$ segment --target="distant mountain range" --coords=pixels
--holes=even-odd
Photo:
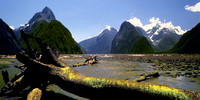
[[[20,29],[22,29],[26,32],[34,35],[42,39],[46,42],[53,48],[58,50],[62,53],[66,53],[75,54],[83,53],[85,51],[90,54],[99,54],[118,53],[116,54],[123,53],[121,54],[150,53],[158,52],[165,53],[185,53],[189,54],[200,53],[200,47],[198,46],[200,42],[200,24],[196,25],[194,28],[187,32],[183,31],[179,26],[174,27],[171,22],[163,23],[159,22],[146,25],[141,27],[130,22],[131,21],[126,21],[121,24],[119,31],[109,26],[105,29],[97,36],[83,41],[78,44],[73,38],[70,32],[67,28],[63,26],[61,22],[57,21],[54,14],[50,8],[46,7],[41,11],[37,13],[30,19],[28,23],[13,30],[0,18],[0,54],[16,54],[21,48],[20,43],[25,47],[25,43],[22,43],[23,40],[20,35]],[[31,44],[34,48],[38,48],[38,47],[34,41],[30,40]],[[185,33],[184,35],[179,35]],[[81,49],[79,45],[81,45]]]
[[[139,33],[137,28],[136,28],[130,23],[126,21],[124,22],[123,22],[121,26],[119,31],[115,37],[112,42],[111,51],[111,53],[123,54],[127,54],[144,53],[154,53],[154,51],[147,39],[141,34],[143,33]]]
[[[135,53],[149,53],[160,52],[162,53],[170,51],[169,53],[198,53],[198,48],[191,44],[195,44],[197,45],[200,38],[197,33],[200,32],[196,27],[200,26],[200,25],[197,25],[193,30],[189,31],[182,36],[182,35],[185,31],[181,30],[180,26],[174,27],[171,22],[166,23],[162,23],[158,22],[158,23],[149,24],[148,26],[140,27],[136,25],[135,27],[133,23],[126,21],[121,25],[120,29],[112,41],[111,48],[105,49],[101,49],[103,48],[102,46],[106,47],[105,45],[109,46],[110,42],[105,42],[103,38],[108,38],[108,36],[102,37],[100,39],[104,41],[98,41],[98,37],[102,36],[101,35],[85,40],[79,43],[83,48],[85,48],[88,53],[98,53],[96,54],[105,53],[128,53],[126,54]],[[186,34],[190,34],[189,36],[187,35],[186,37]]]
[[[166,51],[170,49],[177,43],[181,36],[182,35],[178,35],[183,31],[178,27],[174,27],[171,22],[167,22],[169,23],[157,23],[150,26],[149,25],[149,29],[146,29],[146,34],[143,35],[149,40],[149,41],[152,45],[155,51],[157,52]]]
[[[20,48],[18,42],[14,33],[10,27],[0,18],[0,55],[7,55],[16,54],[19,50]]]
[[[92,54],[106,54],[110,53],[111,48],[111,44],[114,37],[117,33],[117,30],[113,28],[110,27],[110,26],[106,26],[108,27],[101,32],[100,33],[98,36],[85,40],[79,43],[81,47],[82,46],[87,52],[87,53]]]
[[[183,34],[184,32],[179,26],[175,27],[173,26],[171,22],[165,23],[161,23],[159,20],[155,19],[157,21],[156,23],[152,23],[141,27],[137,25],[136,25],[128,20],[125,22],[128,22],[134,26],[135,27],[127,28],[123,29],[123,34],[129,34],[125,32],[128,32],[134,30],[131,28],[134,28],[137,32],[138,34],[135,34],[136,32],[133,32],[135,37],[133,38],[136,39],[137,35],[143,36],[148,40],[151,45],[153,49],[153,51],[158,52],[163,52],[169,50],[177,43],[181,36],[181,35],[178,34]],[[106,49],[107,52],[104,52],[105,49],[101,49],[97,47],[100,47],[99,43],[100,45],[101,43],[101,47],[103,43],[105,45],[110,43],[103,41],[104,42],[99,41],[98,44],[96,40],[97,38],[98,37],[95,37],[88,39],[79,43],[83,48],[85,48],[88,53],[110,53],[109,50]],[[122,47],[122,48],[127,50],[127,52],[124,51],[118,48],[119,50],[116,51],[120,51],[124,53],[130,53],[128,49]],[[115,45],[121,44],[121,46],[124,46],[128,44],[124,42],[123,43],[119,43]],[[113,48],[111,52],[114,53],[115,53]],[[133,42],[130,38],[126,38],[128,39]],[[117,42],[113,40],[112,42]],[[97,44],[98,46],[94,45]],[[130,45],[130,44],[127,45],[131,46]],[[120,34],[122,34],[121,32]],[[132,33],[131,35],[133,35]],[[122,38],[121,36],[120,38]],[[114,44],[112,45],[114,46]]]

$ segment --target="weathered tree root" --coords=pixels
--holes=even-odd
[[[27,86],[27,84],[25,80],[24,81],[24,76],[25,70],[20,73],[16,75],[15,76],[13,79],[6,83],[5,81],[5,85],[6,84],[1,90],[1,94],[8,94],[12,92],[13,92],[13,94],[19,91],[20,91],[26,87],[23,86]]]
[[[93,56],[85,59],[87,60],[83,63],[78,63],[72,66],[73,67],[78,67],[88,65],[92,65],[98,63],[98,61],[96,57],[98,56]]]
[[[65,68],[58,67],[54,65],[47,64],[31,59],[23,54],[19,54],[18,53],[17,58],[20,62],[24,63],[29,66],[32,65],[38,66],[33,68],[41,68],[44,70],[49,71],[48,75],[47,76],[49,77],[50,81],[54,83],[63,89],[67,91],[78,95],[84,97],[91,99],[95,99],[116,98],[120,98],[118,97],[125,98],[129,98],[131,97],[144,99],[148,98],[159,99],[198,99],[200,95],[198,92],[186,90],[178,89],[170,87],[158,85],[147,84],[129,81],[127,80],[121,80],[104,78],[100,78],[90,77],[82,74],[78,72],[66,65]]]
[[[102,78],[89,77],[80,73],[68,66],[60,60],[55,55],[50,47],[44,43],[42,43],[40,39],[30,35],[25,34],[22,36],[26,38],[28,37],[32,38],[36,40],[40,46],[42,51],[42,55],[41,59],[35,58],[35,54],[33,52],[29,52],[28,55],[23,52],[17,54],[16,59],[26,65],[24,72],[18,75],[4,86],[1,90],[1,94],[4,95],[10,93],[15,93],[19,91],[23,91],[26,87],[31,86],[32,93],[36,93],[28,98],[36,97],[40,97],[41,94],[36,92],[35,88],[41,89],[46,87],[47,80],[57,85],[64,90],[80,96],[85,97],[91,99],[115,99],[124,98],[131,99],[129,98],[152,99],[156,99],[160,100],[169,99],[191,99],[196,100],[200,98],[199,92],[180,89],[165,86],[157,85],[147,84],[136,82],[125,80]],[[29,46],[30,51],[33,49]],[[29,45],[28,43],[27,41],[27,45]],[[39,96],[36,95],[39,94]]]
[[[23,64],[21,65],[16,65],[13,67],[20,69],[21,70],[25,70],[26,66]]]
[[[9,82],[9,78],[8,71],[6,70],[1,72],[3,73],[2,74],[5,85],[6,84]]]
[[[14,94],[19,92],[26,88],[27,86],[28,88],[28,84],[24,77],[24,75],[18,78],[18,79],[13,82],[11,82],[12,80],[5,85],[1,90],[1,95],[14,95]]]

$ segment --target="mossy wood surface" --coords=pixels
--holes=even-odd
[[[29,35],[24,35],[30,38],[34,38],[40,46],[42,53],[41,59],[35,59],[31,57],[24,52],[21,52],[16,55],[16,59],[25,65],[27,67],[23,71],[4,86],[1,90],[1,95],[15,94],[21,91],[30,86],[30,89],[33,93],[37,87],[43,91],[44,91],[49,82],[57,85],[64,90],[70,92],[79,96],[84,97],[91,99],[117,99],[121,98],[126,99],[154,99],[162,100],[167,99],[167,100],[171,99],[194,100],[198,100],[200,95],[199,92],[180,89],[178,89],[166,86],[149,84],[141,83],[132,81],[104,78],[97,78],[84,75],[80,73],[73,69],[56,57],[51,48],[39,39]],[[30,99],[35,96],[34,94]]]

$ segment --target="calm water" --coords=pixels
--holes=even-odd
[[[119,57],[122,55],[97,55],[98,57],[96,58],[101,59],[99,63],[92,66],[85,66],[72,68],[74,69],[85,75],[91,76],[94,77],[101,77],[117,79],[129,80],[131,81],[133,80],[141,77],[140,75],[147,72],[152,72],[153,68],[150,63],[142,63],[129,61],[121,60],[116,60],[115,57]],[[200,79],[196,78],[190,78],[182,76],[180,77],[175,78],[169,77],[159,76],[161,77],[150,79],[144,82],[144,83],[153,84],[165,85],[173,87],[188,90],[200,91]],[[13,67],[15,65],[20,64],[16,59],[12,58],[3,58],[1,59],[0,60],[0,70],[8,70],[10,79],[11,78],[13,78],[15,74],[19,73],[21,71],[20,70]],[[63,55],[62,54],[61,59],[70,66],[79,62],[80,63],[84,62],[86,57],[91,56],[92,55]],[[64,91],[55,85],[50,85],[49,87],[48,85],[48,90],[52,90],[56,92],[64,94],[72,98],[76,99],[80,99],[82,98]],[[0,88],[4,87],[4,83],[1,74],[0,77]],[[145,56],[143,55],[134,55],[137,56]]]
[[[73,68],[83,74],[94,77],[101,77],[117,79],[121,79],[133,81],[132,80],[142,77],[140,75],[144,73],[151,72],[153,71],[153,66],[152,68],[151,63],[145,63],[135,62],[123,60],[116,60],[115,57],[123,56],[125,55],[98,55],[98,59],[99,57],[101,59],[98,64],[96,64],[92,66],[85,66]],[[160,76],[160,77],[147,80],[142,83],[154,84],[165,85],[172,87],[188,90],[200,91],[200,79],[198,78],[186,77],[182,76],[174,78],[170,77]],[[69,65],[72,65],[77,63],[78,62],[84,62],[85,60],[84,55],[66,55],[62,60]],[[133,55],[136,56],[146,56],[144,55]],[[129,56],[131,55],[126,55]]]

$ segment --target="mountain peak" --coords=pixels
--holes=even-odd
[[[47,10],[51,10],[49,7],[45,6],[45,8],[41,11],[43,12]]]
[[[172,32],[173,32],[179,35],[181,35],[185,33],[187,31],[182,30],[180,26],[174,26],[171,21],[167,22],[166,21],[162,22],[161,21],[159,18],[155,18],[155,17],[150,18],[149,22],[151,23],[149,24],[143,25],[143,24],[137,17],[133,17],[135,18],[132,18],[128,20],[125,21],[128,22],[132,24],[132,25],[136,27],[140,27],[144,29],[147,33],[147,34],[152,33],[152,30],[154,34],[155,32],[155,35],[158,35],[159,31],[160,31],[164,28],[170,29],[168,30]]]
[[[94,54],[105,54],[110,53],[111,45],[112,41],[114,37],[117,33],[117,30],[108,25],[105,26],[107,27],[103,29],[99,34],[99,35],[89,39],[83,41],[79,43],[87,52],[87,53],[91,54],[89,53]]]
[[[135,27],[132,23],[128,21],[124,21],[121,25],[120,29],[123,30],[130,30],[135,29]],[[120,31],[120,30],[119,29],[119,31]]]
[[[160,31],[165,28],[169,29],[170,32],[173,32],[179,35],[181,35],[185,33],[187,31],[182,30],[180,26],[174,26],[171,21],[167,22],[164,22],[164,23],[159,20],[161,19],[157,18],[154,18],[154,17],[150,19],[150,22],[152,23],[143,26],[143,29],[148,32],[152,31],[150,30],[152,29],[156,29],[155,33],[159,33],[159,31]],[[155,34],[157,35],[159,34]]]
[[[46,6],[42,11],[43,12],[39,12],[34,15],[30,20],[28,23],[29,25],[33,25],[36,21],[38,19],[42,19],[48,22],[53,21],[51,20],[56,20],[56,19],[53,12],[50,8]]]
[[[46,6],[42,11],[42,13],[46,14],[53,13],[51,9],[50,8]]]
[[[121,25],[119,30],[115,37],[114,38],[112,42],[111,51],[111,53],[123,53],[121,54],[125,53],[123,54],[132,53],[152,53],[154,52],[153,49],[147,39],[139,33],[134,25],[129,21],[124,21]]]
[[[73,38],[70,31],[60,22],[56,20],[54,20],[48,23],[45,21],[41,22],[39,26],[35,28],[36,29],[29,34],[31,34],[39,38],[42,38],[42,40],[53,48],[57,50],[61,53],[68,54],[82,53],[81,49],[74,39]],[[35,44],[35,42],[31,40],[30,40],[29,44]],[[33,45],[33,48],[37,48],[37,50],[39,50],[37,46],[35,45]],[[56,32],[55,30],[56,28]],[[56,37],[55,35],[56,33]],[[39,30],[41,31],[38,31]]]
[[[108,25],[106,25],[106,29],[108,29],[110,31],[112,27]]]
[[[143,25],[140,20],[141,19],[139,19],[135,17],[133,18],[132,18],[126,21],[127,22],[128,22],[137,27],[142,27]]]
[[[112,33],[117,33],[117,30],[114,28],[108,25],[106,25],[106,28],[102,30],[99,34]]]

